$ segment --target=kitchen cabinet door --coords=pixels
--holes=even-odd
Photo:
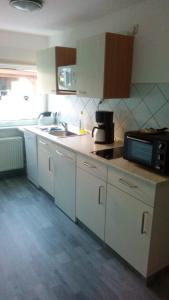
[[[115,187],[108,184],[107,187],[107,200],[106,215],[105,238],[105,242],[123,258],[145,277],[147,274],[149,254],[150,242],[152,219],[153,212],[153,208],[145,204],[126,193]]]
[[[37,52],[37,68],[38,74],[37,79],[38,77],[38,83],[40,91],[46,94],[51,93],[56,93],[56,61],[55,48],[46,48],[48,49],[44,49]]]
[[[40,91],[46,94],[64,94],[63,90],[62,92],[58,90],[57,79],[57,69],[59,66],[74,65],[76,64],[76,49],[74,48],[62,47],[54,47],[50,48],[44,49],[38,51],[36,61],[37,59],[37,73],[38,83]],[[68,92],[65,94],[69,94]]]
[[[106,185],[104,181],[89,173],[80,168],[77,168],[76,194],[76,210],[77,218],[96,234],[99,238],[104,239],[105,217],[106,194]]]
[[[74,221],[75,221],[75,169],[76,171],[75,164],[75,155],[74,153],[57,145],[53,147],[54,155],[54,188],[55,204],[64,212]]]
[[[49,142],[43,139],[39,138],[38,141],[38,171],[39,185],[52,196],[54,196],[54,189],[53,176],[54,178],[53,171],[53,160]]]
[[[87,97],[93,97],[100,98],[100,95],[103,95],[103,91],[104,69],[104,64],[105,42],[104,44],[105,37],[103,33],[102,35],[81,40],[78,42],[77,55],[77,94]]]
[[[37,153],[37,141],[36,134],[26,131],[24,133],[25,144],[26,156],[26,166],[27,176],[29,180],[33,183],[38,186],[38,170]]]
[[[118,34],[110,33],[104,33],[96,36],[83,39],[78,41],[77,48],[77,94],[85,97],[89,97],[105,99],[118,98],[124,98],[129,97],[130,92],[131,78],[132,67],[133,45],[134,38],[131,36],[127,36]]]

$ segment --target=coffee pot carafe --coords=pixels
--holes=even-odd
[[[94,137],[94,142],[97,143],[105,143],[106,134],[104,125],[100,125],[93,127],[92,132],[92,137]]]
[[[113,112],[109,111],[96,111],[96,121],[98,124],[98,126],[93,127],[92,134],[93,139],[94,137],[94,142],[100,144],[110,144],[114,142],[114,129],[113,116]]]

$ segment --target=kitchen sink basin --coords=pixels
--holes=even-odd
[[[47,133],[58,131],[64,131],[64,129],[59,127],[36,127],[39,129],[45,132],[49,132]]]
[[[54,127],[45,127],[39,128],[39,127],[37,128],[49,134],[59,138],[64,137],[68,137],[75,136],[79,135],[75,133],[67,130],[65,130],[62,128],[56,126]]]
[[[48,133],[51,135],[58,137],[70,137],[68,136],[72,137],[70,136],[76,136],[78,135],[74,133],[69,131],[49,131]]]

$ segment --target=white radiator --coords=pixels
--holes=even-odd
[[[21,137],[10,137],[6,138],[0,138],[0,172],[5,171],[11,170],[20,169],[24,167],[23,152],[23,138]]]

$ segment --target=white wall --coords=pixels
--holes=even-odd
[[[139,24],[139,32],[135,39],[134,59],[133,70],[133,75],[132,82],[169,82],[169,0],[145,0],[145,1],[126,9],[109,15],[95,21],[86,23],[74,29],[59,33],[56,35],[51,37],[49,42],[51,46],[59,45],[70,46],[76,46],[78,39],[100,33],[105,31],[122,33],[129,32],[131,33],[134,24]]]
[[[48,47],[48,38],[43,36],[28,34],[13,32],[0,30],[0,63],[10,63],[31,64],[35,64],[36,60],[36,51],[40,49]]]

